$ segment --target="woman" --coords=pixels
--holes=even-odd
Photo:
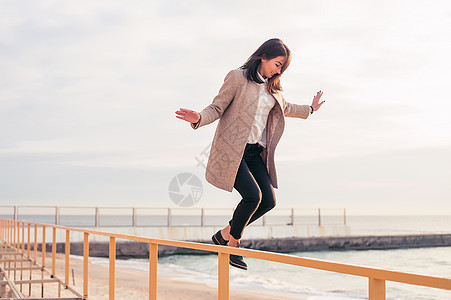
[[[220,119],[214,136],[206,169],[206,180],[217,187],[231,192],[235,188],[242,197],[233,214],[228,226],[217,232],[212,238],[214,244],[238,247],[245,227],[262,216],[274,207],[276,203],[274,189],[278,187],[274,158],[275,149],[284,129],[284,116],[307,119],[309,115],[318,110],[324,102],[318,103],[322,95],[321,90],[313,99],[312,105],[299,105],[286,102],[281,93],[280,77],[290,64],[291,58],[291,53],[287,46],[279,39],[270,39],[261,45],[251,56],[243,66],[228,73],[218,94],[206,108],[199,112],[183,108],[176,112],[176,117],[191,123],[192,128],[196,129]],[[230,265],[246,270],[247,266],[242,256],[230,255]]]

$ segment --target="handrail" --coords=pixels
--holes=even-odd
[[[369,300],[380,300],[386,298],[386,281],[390,281],[440,289],[451,290],[451,278],[446,278],[361,266],[316,259],[305,258],[297,256],[242,248],[238,248],[191,242],[149,238],[85,229],[68,227],[48,224],[0,219],[0,239],[17,249],[25,255],[25,243],[27,243],[27,254],[30,259],[30,227],[34,227],[34,261],[37,262],[36,252],[37,248],[37,231],[39,227],[43,228],[42,246],[45,244],[45,228],[53,228],[52,259],[52,269],[51,274],[55,276],[56,230],[66,230],[65,265],[65,277],[64,286],[73,290],[69,285],[69,274],[70,232],[82,232],[84,236],[83,253],[83,299],[88,299],[88,279],[89,235],[96,235],[109,237],[109,260],[110,264],[109,281],[109,299],[114,300],[115,296],[115,275],[116,239],[122,239],[149,243],[149,300],[157,299],[157,279],[158,245],[162,245],[187,248],[212,252],[218,254],[218,300],[229,299],[229,255],[232,254],[281,263],[363,277],[367,277],[369,282]],[[25,240],[25,224],[28,228],[27,242]],[[42,259],[42,267],[45,268],[45,258],[43,254]],[[41,248],[44,254],[45,246]]]
[[[87,206],[52,206],[30,205],[0,205],[0,208],[9,208],[12,212],[5,215],[11,215],[12,219],[18,221],[21,215],[19,210],[26,209],[41,209],[48,210],[47,214],[42,214],[31,213],[32,216],[41,216],[43,215],[53,217],[55,225],[60,225],[61,210],[91,210],[83,216],[92,217],[93,227],[161,227],[165,226],[170,227],[198,226],[202,227],[209,226],[216,226],[219,224],[210,225],[206,225],[205,218],[205,211],[231,211],[231,208],[206,208],[190,207],[184,208],[180,207],[174,208],[150,207],[135,207],[127,206],[121,207],[107,206],[103,207]],[[283,216],[276,213],[283,211],[287,212],[283,217],[289,218],[282,224],[270,224],[273,225],[295,225],[295,216],[305,216],[301,214],[295,214],[295,211],[306,211],[311,212],[307,215],[312,218],[312,222],[307,225],[316,225],[320,226],[324,225],[322,220],[327,216],[342,219],[337,225],[342,225],[346,226],[347,222],[346,208],[309,208],[294,207],[290,208],[276,208],[268,215],[262,217],[261,226],[267,225],[266,219],[273,216]],[[136,213],[145,210],[159,210],[166,211],[166,214],[161,214],[160,217],[166,217],[166,224],[152,225],[147,224],[137,225],[138,216],[146,216]],[[103,225],[99,223],[100,217],[107,217],[112,215],[99,213],[101,210],[105,211],[120,210],[127,213],[120,215],[128,218],[129,224],[115,225]],[[194,211],[198,211],[198,214],[189,216],[199,217],[199,225],[174,225],[173,219],[176,211],[182,211],[187,212]],[[332,215],[323,213],[326,211],[332,211],[337,212]],[[79,227],[91,227],[87,223]]]

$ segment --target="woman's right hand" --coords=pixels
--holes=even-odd
[[[184,120],[191,123],[196,123],[199,121],[200,117],[199,113],[196,112],[185,108],[180,108],[180,110],[176,111],[176,117]]]

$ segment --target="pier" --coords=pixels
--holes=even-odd
[[[52,262],[52,270],[48,270],[45,266],[45,246],[42,250],[41,254],[42,260],[40,264],[37,260],[37,252],[35,247],[32,255],[30,252],[29,242],[25,252],[24,243],[15,245],[16,247],[6,241],[2,238],[0,242],[0,298],[15,299],[45,299],[50,300],[54,299],[73,300],[77,300],[88,299],[83,297],[69,285],[68,281],[64,281],[55,276],[55,261]],[[3,232],[5,228],[1,228]]]

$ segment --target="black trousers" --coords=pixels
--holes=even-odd
[[[236,240],[241,238],[245,227],[253,222],[275,207],[276,202],[274,190],[268,173],[265,165],[260,155],[263,150],[259,144],[247,144],[235,180],[234,187],[241,195],[242,199],[237,206],[229,223],[231,227],[230,233]]]

